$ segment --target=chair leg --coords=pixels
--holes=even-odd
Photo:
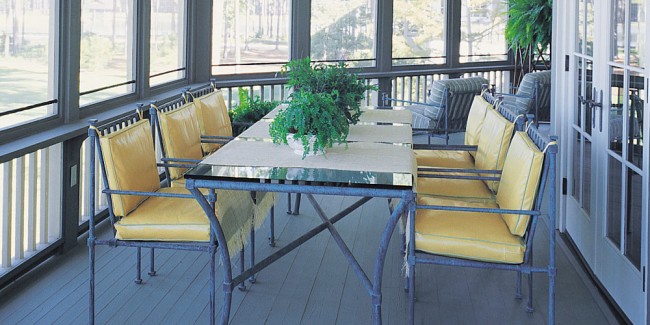
[[[251,236],[250,243],[250,267],[252,268],[255,264],[255,229],[253,225],[251,225],[250,238]],[[251,284],[256,282],[256,276],[257,275],[253,274],[248,279]]]
[[[292,213],[293,215],[292,208],[292,204],[291,193],[287,193],[287,214],[291,215]]]
[[[527,275],[528,281],[528,298],[527,307],[526,311],[531,314],[534,310],[532,302],[533,298],[533,272],[531,272]]]
[[[90,289],[89,296],[89,324],[94,324],[94,302],[95,294],[94,296],[95,278],[95,247],[94,243],[90,240],[88,241],[89,251],[89,285]]]
[[[528,279],[528,293],[527,312],[532,313],[534,310],[532,303],[533,295],[533,272],[531,272],[527,274]],[[530,252],[529,262],[529,266],[531,266],[532,268],[533,262],[533,251]]]
[[[409,303],[409,324],[414,324],[414,319],[415,297],[415,265],[409,265],[408,289]]]
[[[242,249],[240,251],[240,274],[243,274],[245,267],[245,252],[243,246]],[[238,287],[239,290],[241,291],[245,291],[246,289],[245,281],[242,281]]]
[[[215,324],[216,320],[216,292],[215,294],[216,287],[215,282],[216,266],[215,268],[216,261],[215,257],[216,253],[216,246],[211,246],[210,251],[210,284],[209,288],[210,292],[209,294],[210,296],[209,300],[210,308],[210,324]]]
[[[154,276],[156,275],[155,266],[155,253],[154,248],[151,248],[150,257],[150,270],[148,273],[149,276]]]
[[[522,272],[518,270],[517,272],[516,279],[516,291],[515,298],[518,299],[522,299]]]
[[[272,206],[270,212],[270,231],[268,241],[269,239],[269,246],[274,247],[275,247],[276,243],[275,245],[275,220],[274,206]]]
[[[293,212],[293,215],[298,215],[300,214],[299,209],[300,211],[301,193],[296,193],[296,197],[295,204]]]
[[[136,258],[136,279],[133,281],[137,284],[141,284],[142,283],[141,272],[141,247],[137,247]]]

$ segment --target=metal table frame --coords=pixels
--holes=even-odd
[[[408,210],[415,213],[415,194],[410,186],[395,186],[364,184],[345,185],[340,183],[329,183],[307,182],[303,184],[291,184],[281,181],[273,182],[269,180],[249,179],[239,179],[223,177],[193,175],[191,170],[186,176],[186,187],[192,193],[208,216],[212,230],[216,237],[218,243],[221,262],[224,268],[223,277],[224,304],[222,308],[221,323],[226,325],[229,321],[233,287],[243,282],[249,277],[265,268],[322,231],[328,229],[331,235],[371,298],[372,302],[372,318],[374,324],[382,324],[381,311],[382,295],[381,291],[384,263],[390,240],[400,216]],[[220,224],[207,198],[201,193],[200,188],[291,193],[304,193],[323,223],[311,229],[301,236],[233,278],[230,258],[225,237]],[[383,198],[401,198],[400,202],[389,218],[382,234],[376,256],[373,277],[371,281],[351,252],[334,226],[334,224],[374,197]],[[362,198],[332,217],[328,217],[314,198],[313,194],[328,195],[357,196]],[[212,314],[209,321],[214,325],[216,315]]]

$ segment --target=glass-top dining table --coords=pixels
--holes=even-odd
[[[207,215],[220,247],[220,257],[223,268],[223,303],[220,323],[228,324],[233,288],[321,232],[327,229],[371,298],[373,323],[381,324],[381,284],[385,257],[392,234],[401,215],[408,211],[414,212],[415,207],[413,186],[417,168],[412,150],[411,117],[408,111],[365,108],[358,125],[351,125],[347,143],[327,148],[325,155],[309,156],[304,159],[286,145],[274,144],[268,134],[268,125],[282,105],[250,128],[209,156],[185,174],[186,186],[193,194]],[[205,194],[205,188],[215,189],[286,193],[300,193],[306,196],[318,215],[322,223],[257,263],[237,276],[233,277],[226,239],[221,226]],[[364,271],[333,225],[373,198],[402,199],[386,222],[377,250],[372,278]],[[357,196],[361,198],[334,216],[327,216],[313,195]]]

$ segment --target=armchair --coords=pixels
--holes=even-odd
[[[518,114],[534,114],[534,119],[537,126],[540,121],[550,121],[550,102],[551,80],[551,70],[529,73],[524,76],[521,83],[517,89],[516,94],[503,94],[503,104],[509,107]]]
[[[385,106],[390,106],[390,102],[401,102],[411,104],[404,107],[412,112],[413,116],[412,126],[414,131],[428,134],[428,141],[430,144],[431,136],[436,136],[443,137],[448,145],[449,133],[464,131],[466,127],[468,114],[473,100],[475,96],[480,94],[484,86],[488,84],[488,80],[481,77],[470,77],[455,79],[439,80],[432,82],[427,98],[426,103],[421,103],[391,98],[384,94],[383,102]]]
[[[557,144],[541,135],[535,126],[530,126],[526,132],[516,132],[508,151],[500,178],[501,185],[494,202],[470,202],[438,197],[418,197],[417,204],[412,205],[407,224],[407,248],[406,267],[408,276],[407,283],[409,298],[409,323],[414,324],[415,277],[415,264],[428,264],[509,270],[517,272],[516,297],[521,298],[521,274],[527,274],[528,290],[527,311],[532,312],[532,282],[534,273],[545,273],[549,278],[549,324],[554,323],[555,283],[556,270],[555,263],[555,209],[556,191],[555,187]],[[539,217],[548,217],[549,227],[549,258],[542,266],[533,266],[533,239]],[[541,214],[544,185],[549,183],[549,216]]]

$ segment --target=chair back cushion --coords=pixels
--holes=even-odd
[[[445,128],[445,122],[444,111],[441,107],[444,103],[444,95],[447,90],[451,93],[447,101],[447,107],[449,108],[448,125],[447,127],[451,129],[465,129],[468,114],[475,95],[481,94],[483,84],[488,84],[487,79],[480,77],[470,77],[468,78],[461,78],[455,79],[439,80],[432,82],[430,92],[427,101],[428,104],[437,105],[434,107],[428,106],[425,111],[425,115],[432,120],[431,127],[436,128]]]
[[[533,206],[539,184],[544,159],[544,155],[537,147],[525,132],[517,132],[514,137],[508,151],[503,168],[503,173],[501,179],[501,183],[496,198],[499,207],[503,209],[524,210],[530,210]],[[502,217],[504,221],[513,235],[523,236],[527,228],[530,217],[529,215],[503,214]]]
[[[475,158],[475,165],[477,169],[488,170],[502,170],[505,158],[514,129],[514,124],[499,114],[495,109],[486,110],[485,118],[479,136],[478,147]],[[496,193],[498,191],[499,181],[494,181],[486,180],[485,183],[490,190]],[[482,176],[496,176],[493,174],[482,174]]]
[[[538,90],[537,99],[540,111],[546,106],[550,107],[550,90],[551,76],[550,71],[545,71],[529,73],[524,76],[517,90],[517,96],[515,99],[515,103],[510,103],[516,107],[515,111],[519,114],[535,114],[534,108],[535,106],[534,98],[535,92],[535,81],[538,81]]]
[[[201,97],[194,99],[194,102],[199,120],[199,126],[202,135],[213,136],[227,136],[229,137],[233,135],[232,126],[230,119],[228,115],[228,110],[221,90],[217,90]],[[219,148],[222,144],[212,144],[209,143],[201,145],[205,153],[209,153],[213,152]]]
[[[199,127],[197,114],[193,103],[188,103],[177,109],[171,111],[159,113],[160,125],[166,156],[170,158],[202,159],[202,152],[200,139],[201,133]],[[188,168],[170,168],[170,176],[172,180],[179,179]]]
[[[467,121],[465,136],[465,145],[478,145],[479,136],[485,117],[487,110],[494,107],[486,101],[482,96],[478,95],[479,96],[475,96],[470,109]],[[468,151],[474,158],[476,155],[476,151]]]
[[[104,136],[100,135],[100,144],[103,156],[104,164],[108,180],[109,188],[113,190],[144,191],[151,192],[161,188],[156,163],[151,128],[149,120],[143,119],[130,126]],[[146,196],[120,195],[111,195],[114,215],[119,217],[123,217],[133,210],[147,198]]]

